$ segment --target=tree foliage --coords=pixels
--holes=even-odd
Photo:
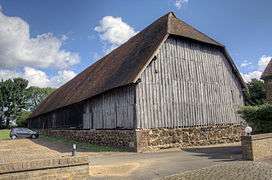
[[[18,114],[20,114],[23,109],[27,108],[27,100],[26,89],[28,85],[28,81],[24,79],[20,78],[16,78],[14,79],[10,79],[5,81],[1,81],[0,85],[0,89],[1,105],[0,107],[2,123],[5,122],[4,126],[8,128],[11,124],[16,118]]]
[[[26,126],[26,120],[29,116],[31,112],[38,106],[41,101],[45,99],[48,95],[54,91],[54,89],[50,88],[28,87],[28,81],[24,79],[20,78],[13,79],[9,79],[5,81],[2,80],[0,83],[0,128],[7,128],[13,126],[17,124],[21,126]]]
[[[41,88],[32,86],[27,89],[28,103],[28,107],[30,111],[33,111],[41,102],[42,101],[50,94],[56,89],[48,87],[46,88]]]
[[[263,81],[255,79],[252,79],[252,81],[247,83],[248,90],[247,93],[247,98],[249,102],[249,104],[254,105],[259,105],[264,103],[266,98],[265,92],[264,83]]]
[[[29,117],[31,113],[31,111],[24,111],[24,110],[19,114],[18,115],[16,119],[16,123],[18,127],[26,127],[27,125],[27,120]]]

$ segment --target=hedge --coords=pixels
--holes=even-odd
[[[262,104],[264,105],[254,106],[244,106],[237,112],[242,115],[241,116],[253,129],[253,133],[257,134],[260,133],[272,133],[272,104]]]

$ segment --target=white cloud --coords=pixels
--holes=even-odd
[[[105,16],[99,21],[99,25],[94,28],[95,31],[99,33],[99,37],[106,43],[107,49],[106,51],[107,53],[111,51],[125,42],[137,33],[133,28],[123,21],[121,17]]]
[[[50,82],[49,78],[45,72],[43,72],[43,71],[28,67],[25,67],[24,70],[23,78],[27,79],[29,81],[29,85],[31,86],[46,87],[50,85]]]
[[[22,74],[18,73],[15,71],[4,69],[5,70],[0,70],[0,82],[2,80],[6,81],[5,80],[13,78],[20,77],[21,75]]]
[[[57,75],[52,77],[50,80],[51,87],[59,87],[70,80],[77,75],[76,74],[74,71],[68,70],[64,70],[62,71],[58,71]]]
[[[243,79],[247,82],[249,82],[253,79],[260,79],[261,75],[262,75],[262,71],[252,71],[254,72],[250,72],[245,74],[242,73],[242,75]]]
[[[240,64],[240,67],[247,67],[251,65],[252,65],[252,63],[246,60],[244,61]]]
[[[174,4],[177,9],[179,9],[186,3],[188,3],[188,0],[174,0]]]
[[[272,56],[263,55],[258,62],[258,65],[260,70],[264,70],[272,58]]]
[[[70,38],[68,36],[64,34],[64,35],[61,36],[61,40],[64,41],[68,40]]]
[[[257,65],[256,70],[253,71],[248,73],[243,74],[242,72],[242,76],[243,78],[246,82],[250,82],[252,78],[253,79],[260,79],[261,76],[264,70],[268,64],[269,62],[272,58],[272,56],[263,55],[259,60]],[[244,62],[244,64],[249,63],[247,62],[248,61]],[[240,66],[243,67],[243,62]],[[250,64],[251,66],[251,63]]]
[[[48,87],[54,87],[56,88],[62,85],[77,75],[76,74],[74,71],[68,70],[64,70],[58,71],[56,75],[51,77],[50,77],[43,71],[29,67],[24,67],[22,72],[19,72],[6,69],[2,70],[0,70],[0,79],[5,80],[12,78],[20,77],[28,80],[29,82],[29,86]]]
[[[54,67],[60,69],[65,69],[75,64],[79,63],[80,59],[78,54],[67,51],[62,49],[63,42],[67,39],[67,36],[63,36],[60,38],[55,37],[52,33],[47,33],[39,35],[33,38],[30,37],[30,32],[29,24],[25,21],[19,17],[11,17],[7,16],[0,11],[0,67],[5,68],[10,68],[28,66],[41,68]]]

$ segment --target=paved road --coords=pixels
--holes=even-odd
[[[207,147],[188,149],[183,150],[166,152],[148,153],[123,153],[99,156],[90,156],[91,167],[90,171],[91,179],[133,179],[137,180],[144,179],[159,179],[174,174],[202,168],[207,167],[226,162],[241,160],[241,152],[240,148],[236,143],[236,145],[216,147]]]
[[[255,162],[246,161],[242,162],[238,162],[224,163],[201,169],[187,172],[175,175],[168,177],[162,179],[166,180],[271,180],[272,178],[272,165],[262,162]]]

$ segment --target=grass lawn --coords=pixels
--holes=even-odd
[[[51,136],[41,135],[40,138],[50,142],[61,143],[65,144],[66,145],[72,146],[72,144],[76,144],[78,149],[81,150],[92,152],[124,152],[129,150],[125,148],[118,148],[106,146],[101,146],[88,143],[85,143],[73,140],[68,140],[61,137],[55,137]]]
[[[0,130],[0,140],[3,140],[10,139],[9,134],[10,130],[8,129],[4,129]]]

